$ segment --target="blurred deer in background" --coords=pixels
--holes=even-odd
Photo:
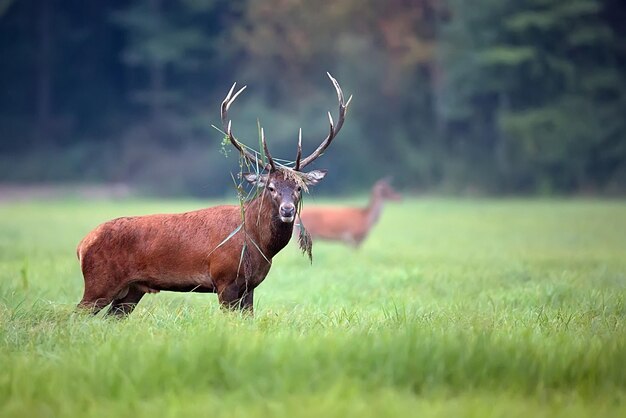
[[[384,178],[375,183],[372,188],[370,202],[366,208],[347,207],[316,206],[304,208],[300,215],[301,222],[312,237],[324,240],[342,241],[355,247],[359,247],[379,218],[386,200],[395,201],[401,200],[401,196],[391,187],[389,178]]]
[[[290,241],[302,191],[324,179],[326,171],[318,170],[307,172],[302,171],[327,149],[343,125],[345,114],[351,98],[346,102],[338,82],[328,74],[337,92],[339,103],[339,118],[335,126],[329,111],[330,132],[314,152],[306,158],[302,158],[301,132],[299,138],[296,161],[293,168],[278,164],[269,153],[263,129],[261,139],[267,162],[250,151],[233,136],[227,112],[245,86],[235,93],[233,86],[221,105],[221,120],[228,139],[250,166],[260,168],[262,172],[243,174],[246,180],[260,188],[256,197],[243,203],[243,207],[236,205],[220,206],[177,214],[162,214],[119,218],[102,224],[89,233],[78,246],[77,253],[84,278],[84,295],[78,306],[96,313],[111,303],[108,314],[129,315],[144,295],[161,291],[204,292],[217,293],[222,307],[252,311],[254,289],[264,280],[270,269],[273,257]]]

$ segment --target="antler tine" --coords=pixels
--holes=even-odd
[[[261,128],[261,140],[265,155],[266,156],[272,171],[276,171],[276,167],[272,157],[270,153],[265,139],[264,130],[265,129]]]
[[[231,143],[244,157],[251,165],[259,165],[260,167],[269,168],[265,163],[254,154],[250,152],[233,136],[231,127],[232,121],[228,117],[228,110],[237,97],[245,90],[247,86],[244,86],[233,95],[237,83],[234,83],[221,105],[221,117],[223,128]]]
[[[330,131],[328,135],[312,154],[302,160],[296,170],[302,169],[323,154],[326,149],[338,133],[343,125],[345,118],[345,114],[352,99],[351,95],[346,103],[343,92],[339,84],[335,78],[333,78],[331,74],[327,72],[327,74],[332,83],[335,88],[337,94],[339,105],[339,117],[335,126],[330,112],[328,112]]]
[[[300,128],[299,131],[298,144],[296,160],[294,168],[295,171],[298,171],[300,168],[302,152],[302,128]]]

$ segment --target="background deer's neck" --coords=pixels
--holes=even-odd
[[[376,190],[373,190],[371,196],[370,201],[366,209],[367,215],[367,221],[368,229],[374,225],[378,220],[381,214],[383,207],[383,199]]]

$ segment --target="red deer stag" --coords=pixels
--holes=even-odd
[[[248,164],[262,168],[259,174],[244,174],[245,179],[260,188],[257,196],[243,204],[243,218],[240,206],[233,205],[213,207],[179,214],[159,214],[115,219],[101,224],[88,234],[78,245],[77,252],[85,284],[84,295],[78,306],[95,313],[110,304],[108,314],[129,315],[145,293],[156,293],[160,291],[204,292],[217,293],[220,304],[225,308],[252,311],[254,290],[265,278],[270,270],[272,259],[290,240],[301,197],[302,189],[317,183],[325,176],[326,171],[316,170],[305,172],[301,171],[323,154],[341,129],[350,98],[347,102],[337,81],[328,74],[337,92],[339,103],[339,119],[335,125],[329,111],[330,132],[313,153],[302,159],[301,134],[298,143],[296,162],[292,168],[282,165],[273,160],[268,150],[263,131],[261,137],[267,162],[249,150],[233,136],[227,111],[245,87],[234,93],[235,83],[221,105],[221,118],[226,136]]]
[[[367,207],[363,208],[345,207],[327,207],[321,206],[304,208],[300,214],[301,222],[312,237],[327,240],[342,241],[355,247],[360,246],[372,227],[379,219],[385,200],[399,201],[401,197],[390,184],[387,178],[377,181],[372,188],[370,201]]]

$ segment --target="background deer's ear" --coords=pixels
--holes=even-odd
[[[324,178],[327,172],[327,170],[313,170],[305,174],[304,179],[305,179],[305,183],[308,185],[315,185]]]
[[[254,185],[257,185],[257,187],[263,187],[265,186],[267,182],[268,176],[267,174],[258,175],[254,173],[244,173],[243,176],[245,180]]]

